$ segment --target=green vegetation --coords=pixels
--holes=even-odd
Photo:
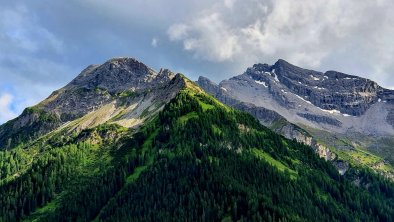
[[[295,171],[289,168],[282,163],[278,161],[273,158],[268,154],[258,149],[255,148],[251,150],[256,157],[263,159],[276,168],[283,172],[288,171],[290,174],[292,179],[295,179],[297,174]]]
[[[8,150],[30,142],[42,135],[46,133],[59,126],[60,120],[56,115],[47,112],[37,107],[30,107],[25,109],[21,115],[25,122],[23,126],[19,128],[14,128],[13,125],[17,122],[22,120],[16,119],[11,120],[4,124],[0,126],[0,150],[8,149]]]
[[[107,90],[105,88],[97,87],[94,89],[95,93],[100,94],[109,94]]]
[[[201,101],[202,100],[198,100],[199,104],[203,110],[203,111],[207,111],[207,110],[215,108],[214,107],[214,106]]]
[[[145,170],[147,169],[147,166],[140,166],[136,168],[135,168],[133,173],[129,176],[127,177],[126,182],[126,183],[130,183],[135,181],[135,180],[139,178],[140,174]]]
[[[179,118],[178,122],[181,124],[185,124],[189,119],[193,118],[197,118],[198,116],[196,112],[189,112],[191,113],[187,113],[187,114],[180,117]]]
[[[119,100],[120,104],[120,105],[124,106],[128,104],[127,102],[134,98],[139,96],[141,94],[139,93],[131,90],[127,90],[120,93],[118,93],[114,96]]]
[[[333,166],[316,155],[311,148],[292,140],[288,140],[263,126],[250,115],[224,106],[189,82],[188,87],[183,90],[157,115],[136,132],[116,125],[103,125],[74,134],[61,131],[14,150],[0,152],[0,221],[194,221],[392,221],[394,213],[394,184],[368,171],[361,169],[351,170],[348,177],[341,177]],[[354,185],[355,178],[360,180],[359,186]]]
[[[333,134],[328,132],[305,127],[313,136],[320,143],[330,148],[330,151],[336,154],[338,160],[341,160],[350,163],[353,167],[373,169],[377,174],[391,175],[391,178],[394,174],[394,170],[392,158],[392,153],[387,151],[392,149],[392,145],[391,140],[386,138],[374,139],[370,137],[366,137],[359,134],[351,135]],[[374,148],[374,146],[378,146],[380,148]]]

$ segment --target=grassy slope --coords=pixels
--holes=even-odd
[[[351,136],[347,136],[339,134],[332,134],[325,131],[322,131],[306,127],[306,128],[313,136],[320,143],[330,148],[331,151],[337,155],[339,160],[343,160],[349,163],[353,166],[358,167],[367,167],[390,178],[394,178],[394,168],[392,164],[383,157],[388,154],[383,154],[380,152],[369,148],[371,143],[376,143],[370,140],[373,138],[364,137],[357,135]],[[336,147],[343,147],[340,149],[334,148]]]
[[[285,165],[281,162],[273,158],[268,154],[261,150],[254,148],[253,147],[252,152],[256,157],[263,159],[273,166],[277,168],[279,171],[283,172],[288,171],[290,174],[292,179],[296,179],[297,173],[297,172],[291,169],[287,166]]]

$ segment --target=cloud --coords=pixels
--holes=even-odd
[[[13,99],[13,97],[12,95],[7,93],[2,93],[4,94],[0,94],[0,122],[4,122],[17,116],[17,113],[14,112],[11,107]]]
[[[5,6],[0,9],[0,75],[1,83],[0,91],[10,91],[4,88],[12,88],[12,93],[5,93],[1,94],[1,106],[0,123],[14,117],[22,111],[26,106],[30,106],[49,95],[50,92],[64,84],[64,82],[70,79],[69,75],[76,72],[68,65],[63,63],[62,59],[65,51],[65,47],[62,40],[38,22],[39,18],[24,5],[20,4],[16,4],[10,7]]]
[[[224,0],[224,4],[227,8],[232,9],[233,9],[234,3],[235,5],[236,0]]]
[[[152,47],[157,47],[158,43],[158,39],[156,38],[152,38],[152,39],[151,43]]]
[[[12,8],[7,8],[7,7],[0,9],[0,30],[2,34],[0,37],[0,46],[4,51],[0,54],[3,56],[7,53],[11,53],[11,55],[15,53],[24,52],[30,55],[34,55],[44,49],[48,53],[61,54],[63,49],[63,45],[60,39],[56,38],[51,32],[37,24],[35,16],[31,14],[25,6],[21,5],[17,5]]]
[[[170,40],[174,41],[178,40],[182,40],[186,38],[187,38],[189,30],[190,29],[188,25],[184,24],[175,24],[171,26],[170,26],[167,32],[170,39]]]
[[[217,61],[222,61],[230,59],[241,49],[238,46],[238,38],[226,24],[221,19],[219,13],[212,13],[214,14],[205,15],[193,21],[193,23],[188,25],[184,24],[175,24],[168,29],[168,34],[171,40],[183,40],[183,46],[185,50],[194,52],[195,57],[206,60]]]
[[[163,67],[171,69],[176,72],[184,72],[188,77],[195,79],[200,75],[205,75],[217,82],[221,80],[242,73],[247,67],[259,62],[272,64],[280,57],[305,68],[313,68],[321,71],[335,70],[370,78],[387,87],[394,86],[394,45],[392,41],[394,34],[394,16],[391,11],[394,6],[394,0],[298,0],[191,0],[187,1],[175,0],[162,1],[152,0],[139,1],[119,0],[115,2],[105,0],[33,1],[13,0],[0,0],[0,92],[7,92],[14,96],[11,105],[13,112],[20,113],[24,107],[33,105],[48,96],[50,92],[66,84],[88,65],[101,63],[112,57],[125,56],[135,57],[155,69]],[[6,90],[9,85],[13,90]]]
[[[330,1],[320,0],[305,0],[301,1],[285,0],[274,0],[258,1],[254,0],[230,1],[225,0],[223,4],[230,7],[222,7],[222,1],[214,4],[184,21],[173,25],[168,30],[169,40],[176,42],[181,42],[184,50],[193,53],[195,58],[216,62],[231,61],[236,61],[243,65],[249,63],[250,66],[253,62],[273,62],[278,58],[283,58],[300,66],[318,69],[335,69],[371,78],[384,84],[384,79],[394,81],[390,74],[394,69],[394,61],[393,46],[390,39],[394,38],[394,17],[389,9],[394,6],[393,1],[387,0],[364,1],[354,0],[345,1],[335,0]],[[362,69],[355,64],[366,67]]]

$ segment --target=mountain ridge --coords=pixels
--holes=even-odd
[[[219,89],[207,88],[207,90],[216,93],[226,94],[236,99],[251,103],[252,99],[240,98],[243,89],[245,92],[247,87],[253,89],[264,98],[269,97],[278,105],[287,109],[297,110],[296,106],[303,107],[297,111],[303,119],[293,117],[293,122],[305,119],[323,119],[327,117],[326,123],[335,127],[322,126],[320,127],[333,130],[345,132],[351,128],[356,128],[352,119],[347,117],[362,117],[369,114],[368,110],[376,109],[379,104],[383,104],[386,113],[385,118],[381,119],[383,125],[379,124],[380,130],[376,127],[370,130],[365,124],[360,126],[360,130],[368,130],[372,132],[374,130],[379,134],[394,134],[394,126],[391,126],[391,116],[394,100],[394,91],[382,87],[371,80],[334,71],[328,71],[324,73],[300,68],[293,65],[283,60],[279,60],[272,66],[265,64],[256,64],[249,68],[242,74],[223,81],[218,84]],[[274,110],[279,108],[272,105],[264,103],[264,100],[259,101],[258,97],[254,103],[259,103],[263,107]],[[214,83],[200,78],[200,82],[207,87],[216,87]],[[310,108],[315,109],[308,113],[310,115],[303,115],[305,110]],[[345,128],[341,128],[342,122],[350,127]],[[333,117],[337,120],[328,120]],[[237,96],[237,90],[241,92]],[[226,87],[230,87],[230,92]],[[251,91],[249,97],[252,97]]]
[[[278,60],[274,65],[262,64],[256,64],[249,68],[242,74],[223,81],[217,84],[204,77],[198,78],[199,85],[221,101],[233,107],[248,107],[243,109],[259,119],[261,123],[269,127],[275,131],[291,139],[295,138],[299,141],[312,146],[320,155],[328,160],[336,160],[338,155],[342,155],[342,151],[356,150],[360,147],[378,154],[382,158],[377,162],[367,164],[392,178],[393,172],[389,173],[379,169],[380,164],[387,165],[387,160],[394,164],[393,157],[388,153],[391,142],[387,143],[383,142],[394,135],[394,127],[391,120],[394,108],[393,101],[394,91],[383,88],[373,81],[363,78],[334,71],[320,72],[301,68],[293,65],[283,60]],[[340,108],[335,104],[346,104]],[[348,141],[343,144],[334,141]],[[360,162],[358,155],[354,162]],[[266,121],[274,117],[276,121]],[[347,162],[350,159],[346,153]],[[340,171],[347,169],[342,167]]]
[[[89,89],[83,92],[82,97],[88,93],[111,96],[110,102],[99,106],[47,133],[24,141],[7,150],[0,150],[0,220],[5,221],[186,221],[335,221],[366,220],[370,221],[391,220],[394,210],[394,184],[365,168],[354,166],[343,176],[328,162],[318,157],[310,147],[279,135],[259,123],[257,119],[248,114],[225,105],[181,74],[176,74],[170,79],[151,81],[155,87],[132,91],[116,90],[109,92],[103,87],[97,90],[98,81],[92,85],[88,82]],[[33,108],[27,109],[28,114],[37,115],[43,123],[51,123],[47,117]],[[63,102],[67,105],[69,101],[83,102],[68,96]],[[148,83],[137,81],[135,88]],[[57,105],[56,98],[46,102]],[[263,116],[268,112],[261,108],[259,113]],[[274,124],[285,119],[279,116]],[[111,75],[110,69],[106,69],[106,74]],[[251,108],[244,104],[239,107]]]
[[[379,99],[392,103],[394,96],[394,90],[385,89],[373,81],[368,79],[335,71],[319,72],[298,67],[280,59],[274,65],[270,66],[266,64],[256,64],[252,67],[247,69],[246,73],[252,77],[260,78],[266,80],[263,75],[258,75],[269,72],[271,76],[276,76],[281,83],[285,85],[293,92],[302,97],[308,97],[311,103],[323,109],[330,110],[337,110],[349,115],[358,116],[364,114],[371,104],[377,103]],[[352,101],[354,103],[363,97],[365,97],[365,105],[355,106],[351,106]],[[349,98],[338,95],[343,92],[345,95],[351,93],[356,94],[353,98],[350,94]],[[340,98],[337,104],[335,96]],[[320,95],[314,95],[317,91]],[[313,88],[318,90],[313,90]]]
[[[116,109],[124,103],[136,103],[140,104],[145,103],[146,106],[151,107],[152,100],[157,100],[168,101],[174,94],[174,90],[161,88],[174,79],[178,79],[178,83],[173,84],[179,84],[181,79],[167,69],[163,69],[157,72],[138,61],[132,58],[117,58],[109,60],[101,65],[91,65],[84,69],[77,77],[64,87],[55,91],[47,98],[33,107],[28,108],[18,117],[0,126],[0,148],[12,148],[7,146],[12,142],[15,144],[36,138],[49,132],[62,125],[75,120],[89,113],[104,109],[113,113],[106,118],[116,117],[120,111]],[[122,110],[129,113],[123,113],[123,115],[129,114],[130,118],[123,119],[132,119],[134,115],[131,110]],[[119,124],[131,125],[134,123],[124,121]],[[161,92],[168,90],[167,95]],[[152,109],[160,109],[160,107],[152,107]],[[12,130],[5,131],[6,128]],[[136,119],[141,113],[137,114]],[[7,141],[11,138],[11,142]]]

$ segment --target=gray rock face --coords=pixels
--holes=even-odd
[[[151,87],[156,84],[166,82],[171,79],[168,70],[158,73],[148,67],[144,64],[132,58],[115,58],[117,59],[112,59],[99,66],[92,65],[82,71],[82,73],[72,81],[64,88],[69,90],[77,88],[93,89],[102,89],[107,91],[112,94],[126,90],[139,91]]]
[[[249,68],[242,74],[223,81],[218,84],[212,83],[208,78],[200,77],[198,82],[202,88],[209,92],[221,101],[234,107],[248,112],[260,120],[260,122],[288,138],[293,139],[311,146],[322,158],[337,162],[336,156],[329,148],[334,147],[338,150],[346,152],[360,147],[377,153],[385,159],[392,159],[392,152],[375,152],[372,146],[387,147],[381,142],[386,138],[392,138],[394,134],[394,91],[383,88],[371,80],[334,71],[320,72],[300,68],[290,64],[283,60],[279,60],[274,65],[262,64],[256,64]],[[340,164],[340,160],[336,165],[342,174],[347,170],[347,163]],[[355,144],[362,138],[364,142],[360,144]],[[335,139],[337,134],[343,139]],[[332,140],[339,140],[332,144]]]
[[[382,88],[377,83],[367,79],[334,71],[328,71],[324,73],[300,68],[290,64],[283,60],[280,60],[271,66],[264,64],[257,64],[247,70],[245,73],[258,80],[267,80],[264,73],[274,76],[293,93],[305,98],[316,106],[326,110],[337,110],[343,113],[355,116],[359,116],[365,113],[372,105],[380,100],[382,101],[393,102],[394,91]]]
[[[280,127],[276,128],[275,131],[289,139],[294,139],[299,142],[307,145],[312,147],[317,154],[322,158],[323,158],[327,161],[336,161],[336,154],[330,151],[330,149],[320,143],[308,133],[299,127],[295,125],[290,123],[286,123]]]
[[[349,168],[349,163],[342,161],[337,161],[333,162],[334,165],[338,170],[341,175],[344,175],[347,171]]]
[[[62,89],[56,91],[48,98],[38,105],[48,112],[53,112],[60,116],[63,121],[67,121],[83,115],[102,106],[122,94],[137,94],[146,93],[151,90],[169,82],[175,75],[167,70],[162,70],[158,73],[148,67],[142,63],[132,58],[120,58],[110,60],[100,66],[92,65],[85,69],[78,76]]]
[[[376,83],[370,80],[333,71],[329,71],[324,73],[300,68],[290,64],[283,60],[280,60],[273,65],[257,64],[247,69],[245,73],[223,81],[217,85],[204,78],[199,78],[199,84],[205,89],[227,104],[232,105],[228,102],[232,99],[239,102],[250,104],[276,112],[292,123],[306,125],[317,129],[341,133],[352,131],[377,135],[394,135],[394,127],[390,120],[394,118],[390,115],[390,110],[394,109],[394,91],[382,88]]]
[[[302,117],[311,121],[319,123],[323,123],[331,125],[340,127],[342,124],[341,122],[333,118],[332,118],[325,116],[316,115],[307,113],[298,113],[296,114]]]
[[[218,85],[207,78],[202,76],[200,76],[197,82],[198,85],[200,86],[208,93],[215,96],[219,94],[220,94],[220,89]]]
[[[64,87],[54,92],[46,99],[34,107],[26,109],[22,115],[0,127],[0,148],[5,148],[10,139],[16,145],[18,140],[21,142],[33,139],[45,134],[65,123],[76,119],[110,104],[121,104],[125,102],[139,101],[152,106],[151,110],[159,108],[162,103],[168,102],[182,86],[182,81],[176,81],[176,75],[168,70],[164,69],[157,72],[138,61],[132,58],[116,58],[108,61],[101,65],[92,65],[83,70],[77,77]]]
[[[289,139],[295,139],[299,142],[310,146],[318,153],[320,157],[327,159],[325,160],[333,161],[336,156],[326,147],[319,143],[309,134],[304,130],[297,126],[289,122],[282,116],[276,112],[262,107],[258,107],[251,103],[247,103],[236,100],[231,97],[227,94],[225,89],[220,89],[219,86],[208,79],[204,77],[199,77],[197,83],[207,92],[214,96],[222,102],[239,110],[246,112],[250,114],[256,118],[264,125],[271,128],[273,130]],[[330,119],[327,117],[320,117],[329,119],[325,121],[336,121]]]
[[[61,124],[59,119],[54,115],[46,113],[41,110],[33,109],[34,108],[29,108],[24,110],[24,111],[18,118],[11,120],[4,124],[0,126],[0,149],[10,149],[16,146],[17,144],[24,143],[40,136],[48,132],[52,129],[59,127]]]
[[[388,123],[394,127],[394,109],[391,109],[387,115],[386,119]]]
[[[202,88],[208,93],[212,95],[225,104],[233,107],[237,109],[248,113],[252,115],[265,125],[270,127],[274,123],[285,119],[275,111],[267,109],[263,107],[258,107],[251,103],[243,102],[233,98],[227,94],[225,89],[221,88],[216,84],[208,79],[204,77],[200,76],[197,82],[198,85]]]

